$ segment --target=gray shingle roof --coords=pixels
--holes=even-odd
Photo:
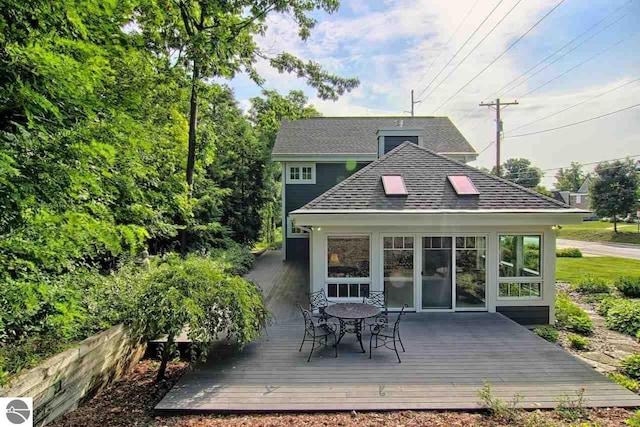
[[[302,207],[299,211],[312,210],[444,210],[529,210],[570,209],[570,206],[522,187],[500,178],[493,176],[410,143],[405,143],[378,160],[372,163]],[[381,181],[382,175],[402,175],[408,191],[407,197],[386,196]],[[447,175],[465,175],[470,177],[480,194],[476,196],[458,196],[447,179]]]
[[[401,129],[398,125],[399,120],[403,120],[402,127],[408,129],[420,129],[424,131],[424,141],[427,148],[439,153],[475,153],[475,151],[460,132],[447,117],[320,117],[293,121],[283,120],[272,151],[273,155],[327,154],[328,155],[343,154],[377,155],[378,150],[376,134],[379,129]]]

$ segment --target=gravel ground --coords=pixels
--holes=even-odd
[[[154,361],[146,360],[139,363],[131,373],[87,402],[75,411],[61,418],[51,426],[64,427],[78,426],[89,427],[159,426],[176,427],[233,426],[392,426],[402,427],[417,426],[557,426],[580,425],[584,421],[599,426],[622,426],[627,418],[633,415],[631,411],[617,408],[609,409],[588,410],[585,419],[579,422],[570,423],[552,411],[539,411],[523,413],[520,421],[508,422],[491,417],[485,413],[424,411],[420,412],[409,411],[374,413],[290,414],[203,416],[153,417],[153,407],[180,377],[189,366],[185,362],[171,363],[168,367],[167,379],[158,385],[153,382],[158,364]]]

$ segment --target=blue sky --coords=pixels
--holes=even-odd
[[[431,94],[416,106],[416,115],[448,115],[478,151],[486,147],[494,136],[493,112],[477,104],[606,16],[623,6],[605,21],[530,73],[534,73],[582,41],[601,31],[598,35],[511,91],[497,93],[504,100],[519,99],[520,105],[504,110],[503,158],[527,157],[544,170],[568,165],[571,161],[588,162],[640,154],[640,107],[585,124],[547,133],[510,139],[509,135],[538,131],[585,119],[640,103],[640,80],[565,112],[513,132],[514,128],[582,101],[640,77],[640,57],[636,47],[640,45],[640,0],[597,0],[565,0],[538,26],[455,97],[438,109],[441,105],[557,4],[560,0],[503,0],[447,68],[443,67],[500,0],[415,0],[377,1],[353,0],[343,3],[338,12],[332,15],[317,13],[318,24],[307,42],[299,41],[294,21],[287,15],[269,16],[267,33],[258,39],[259,47],[272,54],[286,51],[321,63],[330,71],[345,76],[358,76],[361,86],[336,102],[319,100],[313,90],[291,76],[279,74],[263,62],[257,66],[267,81],[264,87],[284,92],[294,89],[304,90],[311,102],[326,116],[400,114],[409,109],[410,89],[419,94],[433,80],[432,86],[422,95]],[[261,89],[241,74],[229,83],[244,109],[249,107],[249,98],[259,95]],[[577,65],[617,42],[615,47],[520,100],[524,94]],[[475,165],[490,167],[495,157],[491,147],[481,154]],[[465,60],[461,61],[504,15],[508,15],[495,29]],[[543,183],[552,187],[555,170],[546,173]],[[462,21],[459,31],[451,37]]]

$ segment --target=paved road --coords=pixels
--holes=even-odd
[[[615,243],[592,242],[561,239],[557,239],[557,248],[575,247],[579,248],[585,255],[606,256],[610,256],[634,259],[640,259],[640,245]]]

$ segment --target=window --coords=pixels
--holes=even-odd
[[[414,237],[410,236],[383,236],[383,263],[384,269],[383,274],[384,288],[387,293],[387,303],[389,307],[400,308],[405,304],[409,307],[414,307]]]
[[[370,273],[370,236],[361,235],[359,236],[327,236],[327,269],[326,290],[328,298],[356,298],[360,299],[368,295],[371,284]]]
[[[370,253],[369,236],[330,236],[327,240],[327,277],[332,278],[370,278]]]
[[[542,274],[541,257],[542,240],[540,235],[500,235],[499,240],[500,261],[499,268],[499,285],[498,298],[507,299],[538,299],[542,298]]]
[[[461,236],[455,238],[456,254],[456,308],[486,308],[486,237],[480,236]]]
[[[369,294],[369,283],[327,283],[327,296],[331,298],[363,298]]]
[[[299,227],[295,227],[291,218],[289,216],[287,219],[287,237],[290,238],[309,238],[309,231]]]
[[[314,163],[291,163],[287,164],[286,183],[289,184],[315,184],[316,182],[315,176],[316,166]]]

